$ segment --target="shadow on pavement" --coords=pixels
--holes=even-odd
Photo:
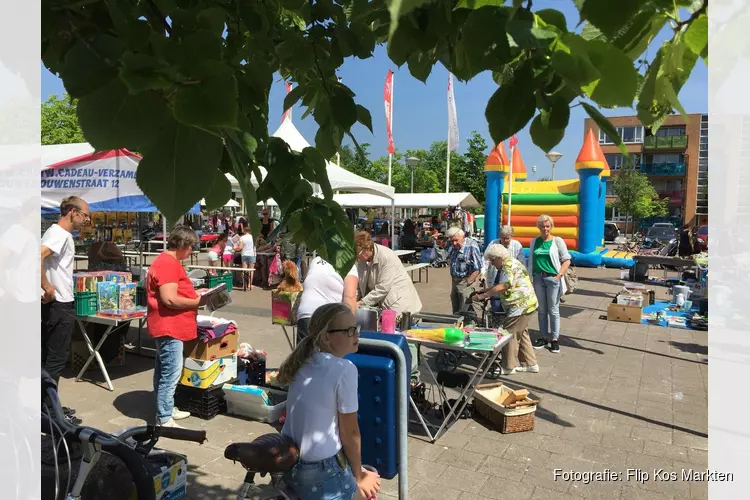
[[[677,356],[672,356],[667,354],[659,353],[643,349],[605,342],[588,339],[578,339],[575,337],[566,336],[565,338],[571,340],[575,339],[589,342],[621,348],[653,355],[688,362],[703,364],[708,364],[707,361],[699,361]],[[674,347],[680,348],[680,345],[689,346],[697,346],[696,348],[704,349],[701,351],[684,351],[687,352],[694,352],[700,354],[707,354],[707,346],[702,346],[695,344],[687,344],[670,341],[669,343]]]
[[[682,351],[686,353],[708,355],[708,346],[694,343],[687,343],[681,342],[669,341],[669,345]]]
[[[155,417],[155,397],[153,391],[138,390],[118,395],[113,402],[113,406],[121,413],[125,416],[131,418],[144,420],[148,422],[153,422]]]
[[[192,500],[236,500],[239,489],[242,485],[242,479],[231,479],[219,477],[204,471],[192,464],[188,463],[187,496],[186,498]],[[275,498],[273,488],[268,485],[258,485],[259,498]],[[215,484],[220,482],[225,484]],[[228,465],[232,463],[227,461]]]

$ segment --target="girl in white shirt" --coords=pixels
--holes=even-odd
[[[319,306],[310,318],[309,335],[299,343],[294,351],[281,366],[278,379],[282,384],[290,384],[287,402],[287,415],[282,433],[294,440],[300,451],[300,460],[285,476],[285,480],[296,492],[301,500],[334,500],[371,499],[379,491],[380,483],[377,474],[363,469],[361,461],[361,438],[357,420],[358,402],[358,375],[356,367],[343,356],[358,351],[359,329],[351,309],[341,302]]]
[[[235,250],[240,251],[241,253],[241,257],[242,269],[249,269],[249,281],[248,288],[252,290],[253,277],[256,260],[256,250],[252,234],[248,232],[244,233],[244,228],[240,224],[237,234],[240,235],[240,240],[238,246]]]

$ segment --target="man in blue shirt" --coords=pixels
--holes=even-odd
[[[477,242],[470,238],[466,238],[464,231],[456,226],[449,229],[446,234],[452,245],[450,252],[450,271],[452,279],[451,296],[452,309],[454,314],[466,314],[468,307],[472,307],[476,322],[481,316],[483,306],[478,302],[469,300],[470,294],[477,289],[478,281],[483,265],[483,255]]]

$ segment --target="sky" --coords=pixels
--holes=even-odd
[[[356,94],[355,101],[369,109],[373,119],[373,135],[363,126],[357,125],[351,130],[359,143],[370,143],[371,160],[387,154],[387,139],[383,98],[383,87],[388,69],[394,70],[393,132],[396,149],[403,151],[410,149],[427,149],[435,141],[446,140],[448,132],[447,88],[448,72],[441,64],[436,65],[425,84],[409,75],[407,65],[397,68],[388,58],[384,47],[377,47],[373,57],[364,60],[348,58],[338,73],[342,80]],[[458,153],[464,152],[471,132],[475,130],[492,146],[484,113],[487,102],[497,88],[488,71],[465,83],[454,80],[454,89],[461,145]],[[555,167],[555,179],[576,178],[573,165],[582,145],[584,119],[588,116],[581,106],[571,109],[570,121],[563,140],[553,149],[563,155]],[[708,109],[708,78],[706,65],[700,58],[688,81],[678,95],[687,113],[706,113]],[[543,151],[534,145],[529,135],[528,124],[518,135],[518,145],[528,172],[528,181],[550,175],[550,164]],[[280,123],[285,89],[280,77],[273,85],[269,104],[271,112],[269,131],[274,132]],[[570,30],[578,23],[578,14],[571,0],[538,0],[534,2],[534,9],[553,8],[563,11]],[[294,124],[308,141],[312,144],[318,127],[312,117],[300,120],[304,110],[297,105],[292,112]],[[42,65],[42,101],[54,94],[60,95],[65,91],[62,82]],[[671,29],[665,28],[653,42],[646,55],[650,61],[663,41],[671,37]],[[630,108],[619,108],[615,110],[601,110],[607,116],[634,115],[635,111]],[[537,174],[532,174],[532,166],[537,166]]]

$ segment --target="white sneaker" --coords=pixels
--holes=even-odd
[[[518,372],[539,373],[539,365],[537,364],[535,365],[521,365],[517,367],[516,367],[515,371]]]
[[[170,418],[167,422],[159,425],[162,427],[166,427],[183,429],[184,427],[181,426],[176,423],[174,418]]]
[[[518,368],[516,368],[509,370],[503,367],[501,367],[501,375],[507,376],[516,373],[517,369]]]
[[[175,420],[182,420],[190,417],[192,413],[185,411],[179,410],[177,407],[173,408],[172,417]]]

